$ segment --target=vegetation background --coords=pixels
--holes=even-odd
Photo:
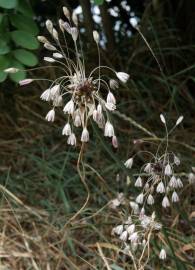
[[[1,191],[0,224],[0,269],[48,269],[111,269],[116,270],[133,269],[131,260],[122,256],[116,251],[116,246],[121,246],[111,234],[112,227],[120,223],[120,213],[111,210],[107,203],[116,196],[117,192],[123,192],[128,196],[133,196],[131,182],[126,180],[127,173],[122,162],[141,148],[153,149],[153,144],[144,145],[134,144],[133,140],[145,138],[154,142],[158,140],[139,127],[137,123],[143,126],[160,138],[165,135],[159,120],[159,114],[163,112],[171,126],[180,115],[184,115],[183,125],[171,136],[170,147],[181,156],[183,172],[188,173],[195,164],[195,126],[194,122],[195,110],[195,0],[126,0],[122,1],[56,0],[0,0],[0,163],[0,187]],[[49,107],[39,100],[40,93],[48,86],[44,83],[32,84],[24,88],[19,87],[17,82],[26,76],[52,78],[56,76],[54,70],[43,69],[35,71],[22,72],[16,75],[6,76],[3,70],[12,65],[27,68],[44,65],[41,60],[45,54],[45,50],[41,48],[36,40],[36,35],[48,35],[44,27],[44,22],[48,18],[57,23],[62,14],[62,6],[76,10],[79,16],[86,62],[89,69],[98,63],[96,49],[92,37],[92,30],[97,29],[101,35],[101,54],[102,62],[115,68],[129,73],[131,77],[127,86],[120,88],[116,94],[119,112],[113,118],[119,140],[119,149],[114,151],[109,143],[93,125],[93,135],[87,147],[85,157],[86,180],[90,190],[90,199],[86,208],[68,228],[64,227],[67,221],[84,204],[86,192],[76,172],[76,164],[79,148],[73,149],[67,146],[65,139],[61,134],[61,128],[65,122],[62,114],[52,126],[43,119]],[[168,241],[171,252],[165,266],[158,259],[159,247],[153,242],[151,259],[148,269],[175,269],[179,270],[194,269],[194,260],[195,240],[193,236],[195,212],[194,205],[194,187],[188,184],[182,194],[183,203],[164,214],[167,226],[160,237]],[[148,47],[136,29],[137,23],[160,64],[161,70]],[[140,163],[146,157],[139,156]],[[104,255],[109,265],[105,266]],[[118,174],[120,181],[115,180]]]

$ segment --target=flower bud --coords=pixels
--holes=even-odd
[[[63,8],[63,12],[65,16],[69,21],[70,19],[70,13],[67,7],[64,6]]]
[[[99,34],[96,30],[94,31],[93,32],[93,37],[95,42],[98,43],[99,43]]]

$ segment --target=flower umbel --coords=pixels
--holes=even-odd
[[[41,95],[41,99],[51,103],[53,112],[56,107],[64,106],[63,111],[67,116],[67,121],[71,127],[67,130],[67,126],[63,130],[63,135],[69,136],[68,140],[68,144],[75,145],[75,128],[82,126],[81,142],[87,142],[89,139],[89,132],[87,128],[90,117],[97,123],[99,127],[104,129],[104,135],[112,138],[112,143],[114,147],[118,146],[117,140],[109,114],[116,109],[116,98],[111,90],[115,90],[119,86],[117,78],[125,84],[130,76],[124,72],[118,72],[107,66],[100,65],[99,40],[99,35],[97,31],[93,32],[94,40],[97,46],[99,64],[87,75],[84,58],[82,53],[79,49],[78,42],[79,37],[78,20],[75,13],[71,15],[69,11],[66,7],[63,7],[63,12],[67,21],[59,20],[59,26],[61,33],[65,40],[66,45],[66,35],[70,36],[73,43],[74,53],[73,58],[67,46],[65,48],[61,45],[60,34],[54,27],[52,21],[48,20],[46,22],[46,27],[54,42],[54,44],[45,37],[40,35],[38,39],[51,54],[50,56],[43,57],[46,62],[58,64],[62,72],[61,76],[55,79],[48,88]],[[116,79],[110,78],[107,82],[103,77],[102,69],[106,69],[114,75]],[[52,112],[45,118],[49,121],[54,121],[54,117]],[[20,82],[21,86],[29,83],[33,80],[30,79]],[[6,69],[6,72],[16,72],[16,68]]]
[[[183,184],[181,179],[178,175],[177,171],[181,162],[178,156],[172,152],[168,152],[168,134],[171,133],[167,131],[166,120],[165,118],[161,113],[160,118],[161,122],[165,125],[166,133],[165,139],[162,142],[158,147],[157,152],[155,155],[152,153],[148,152],[151,156],[150,161],[143,165],[138,176],[137,175],[135,181],[134,186],[140,189],[140,193],[136,196],[136,203],[142,205],[145,207],[146,205],[150,206],[158,202],[160,198],[161,204],[164,209],[170,207],[171,203],[176,203],[179,201],[179,197],[178,190],[182,188]],[[131,169],[133,162],[133,157],[125,161],[125,166],[130,169]],[[170,130],[172,131],[180,124],[183,119],[183,116],[180,116],[176,122],[175,126]],[[165,149],[162,150],[163,142],[165,142]],[[160,149],[162,152],[160,155]]]

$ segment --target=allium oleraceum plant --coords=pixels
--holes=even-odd
[[[145,269],[145,265],[148,263],[150,256],[150,248],[151,240],[155,238],[156,241],[160,242],[159,245],[161,249],[159,253],[159,259],[164,260],[166,259],[167,255],[164,243],[158,235],[161,231],[163,224],[162,224],[156,220],[154,209],[160,204],[164,208],[170,207],[171,203],[175,203],[179,201],[179,197],[178,190],[183,187],[183,183],[179,173],[177,171],[180,164],[180,160],[177,155],[172,152],[168,151],[169,135],[183,120],[183,116],[179,117],[172,129],[168,131],[165,118],[161,113],[160,118],[165,127],[166,133],[165,139],[158,145],[157,151],[154,156],[152,152],[143,151],[151,156],[151,157],[147,163],[143,165],[138,175],[135,180],[134,185],[137,188],[141,190],[139,194],[130,200],[126,199],[123,193],[119,193],[116,198],[110,201],[110,207],[115,210],[121,207],[122,209],[121,213],[126,213],[125,216],[124,221],[113,228],[112,234],[118,236],[118,238],[121,242],[122,248],[122,252],[131,257],[135,269]],[[133,167],[134,157],[130,157],[124,164],[129,170]],[[190,173],[187,178],[194,177],[193,173]],[[162,148],[164,144],[165,142],[165,148]]]
[[[117,138],[115,134],[114,128],[110,118],[110,113],[116,109],[116,100],[112,91],[118,88],[119,86],[118,80],[125,84],[130,76],[124,72],[118,72],[107,66],[100,66],[99,36],[98,32],[94,30],[93,34],[94,40],[97,46],[99,65],[92,70],[89,74],[86,74],[85,60],[81,48],[79,51],[79,37],[78,20],[76,15],[73,11],[72,17],[67,7],[63,7],[63,11],[67,21],[59,20],[59,27],[65,40],[66,50],[63,49],[59,38],[59,34],[50,20],[46,20],[46,27],[55,43],[55,45],[44,36],[38,36],[38,39],[51,54],[50,56],[44,57],[44,61],[51,63],[58,63],[62,68],[62,72],[61,77],[55,79],[45,91],[41,95],[41,99],[50,103],[52,107],[45,117],[47,121],[53,122],[55,120],[56,108],[59,107],[63,107],[63,111],[67,116],[67,120],[62,131],[62,134],[68,136],[67,143],[70,145],[76,145],[77,140],[75,132],[75,128],[82,127],[80,139],[83,142],[88,142],[90,137],[88,129],[88,124],[90,117],[97,123],[100,128],[104,129],[104,136],[112,138],[112,143],[114,147],[118,146]],[[70,35],[72,39],[74,51],[74,56],[71,60],[69,49],[67,46],[66,35]],[[105,75],[102,73],[102,69],[106,69],[112,72],[116,79],[110,78],[108,81],[104,79]],[[20,85],[25,85],[30,83],[36,79],[26,79],[20,82]],[[19,71],[15,68],[10,68],[4,71],[12,73]]]
[[[165,127],[166,132],[165,143],[165,148],[162,155],[160,154],[161,150],[162,142],[158,147],[157,151],[155,155],[150,152],[146,152],[151,156],[150,161],[143,165],[137,178],[134,185],[141,190],[140,194],[136,197],[135,202],[145,207],[145,205],[150,206],[154,204],[156,199],[158,204],[159,201],[159,194],[161,199],[161,205],[165,208],[170,207],[171,202],[175,203],[179,201],[179,197],[178,190],[182,188],[183,184],[182,179],[178,175],[177,171],[180,164],[180,160],[177,155],[172,152],[168,152],[168,137],[171,132],[182,122],[184,116],[180,116],[176,122],[175,126],[168,132],[165,118],[161,113],[160,118]],[[133,156],[125,162],[125,166],[130,169],[133,165]]]
[[[122,214],[124,221],[119,224],[112,229],[112,235],[117,237],[121,244],[121,252],[130,257],[132,260],[135,270],[143,270],[148,263],[150,258],[151,242],[155,237],[155,241],[158,241],[159,245],[164,246],[159,235],[162,228],[162,224],[156,220],[155,211],[150,215],[146,215],[144,209],[139,207],[139,205],[135,201],[126,199],[123,193],[119,193],[117,197],[110,201],[110,207],[115,210],[119,211],[120,206],[122,210],[120,213]],[[166,253],[165,248],[161,248],[159,255],[160,260],[166,260]]]
[[[80,141],[84,143],[89,141],[90,137],[88,129],[89,119],[95,121],[100,128],[104,129],[104,136],[112,138],[112,143],[114,147],[118,146],[117,139],[111,119],[110,115],[116,108],[116,100],[113,93],[119,86],[119,81],[126,83],[129,78],[128,74],[124,72],[118,72],[107,66],[102,66],[100,62],[99,35],[97,31],[93,31],[93,37],[97,46],[98,58],[98,66],[93,69],[88,75],[86,71],[85,61],[82,50],[79,45],[80,41],[77,15],[73,12],[72,16],[67,8],[63,6],[63,11],[67,21],[59,20],[59,27],[65,42],[65,50],[61,44],[59,34],[50,20],[46,20],[46,27],[50,34],[55,44],[42,35],[37,38],[52,55],[44,57],[45,62],[56,63],[61,67],[62,72],[61,76],[52,81],[47,79],[50,83],[49,87],[41,94],[40,98],[45,101],[51,103],[51,108],[45,117],[47,121],[54,122],[57,107],[63,107],[63,111],[66,116],[66,122],[62,130],[62,135],[67,136],[67,144],[75,146],[77,141],[75,129],[81,126],[82,130],[80,137]],[[152,239],[159,234],[162,228],[163,224],[158,222],[154,211],[155,206],[160,203],[163,208],[168,208],[171,204],[179,201],[179,197],[178,190],[183,187],[183,183],[177,172],[180,164],[180,159],[175,153],[168,151],[169,135],[183,120],[183,116],[180,116],[172,129],[168,132],[166,121],[164,116],[160,114],[160,118],[165,128],[166,132],[165,138],[159,145],[156,154],[145,151],[150,157],[146,164],[142,166],[138,175],[135,181],[134,186],[140,190],[139,194],[132,200],[127,200],[123,193],[119,193],[117,197],[110,202],[110,207],[114,210],[121,206],[127,213],[121,222],[113,228],[112,235],[117,236],[119,241],[121,241],[123,253],[131,257],[135,270],[143,270],[148,262],[150,255],[150,244]],[[82,156],[82,151],[81,149],[77,164],[79,175],[88,193],[86,201],[78,212],[71,219],[75,218],[87,204],[89,197],[89,191],[85,180],[85,176],[81,172],[79,166]],[[159,253],[159,258],[164,261],[167,256],[166,249],[164,243],[160,243],[161,249]],[[72,54],[67,45],[67,34],[71,37],[73,44],[74,57],[70,57]],[[130,157],[124,164],[128,169],[132,168],[134,161],[134,157]],[[105,80],[105,75],[102,69],[107,69],[113,73],[114,77]],[[192,172],[188,176],[190,184],[195,181],[195,168],[192,168]],[[27,79],[20,81],[20,85],[25,85],[37,80],[45,80],[43,79]],[[12,66],[4,71],[8,73],[14,73],[20,70]],[[165,141],[165,148],[161,149]]]

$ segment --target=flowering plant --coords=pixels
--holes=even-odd
[[[97,46],[98,53],[99,65],[96,67],[87,75],[84,56],[82,50],[79,50],[79,41],[80,41],[78,25],[78,20],[76,15],[73,11],[72,17],[67,7],[63,7],[63,11],[67,21],[59,20],[59,27],[63,36],[66,45],[64,50],[61,43],[59,34],[50,20],[46,20],[46,27],[55,43],[55,45],[44,36],[38,36],[38,39],[52,55],[52,56],[43,57],[46,62],[59,64],[62,71],[62,76],[58,77],[54,81],[50,81],[50,86],[41,95],[41,99],[50,103],[52,107],[45,117],[47,121],[53,122],[55,119],[55,112],[57,107],[63,107],[63,112],[67,115],[67,119],[61,134],[68,136],[67,143],[71,145],[76,145],[77,139],[76,140],[75,128],[82,126],[81,139],[80,137],[81,142],[89,142],[89,137],[88,124],[90,117],[96,122],[99,127],[104,129],[104,136],[112,138],[112,143],[114,147],[118,146],[117,138],[109,114],[116,109],[116,100],[112,91],[119,87],[118,80],[123,83],[126,83],[129,77],[128,73],[122,72],[118,72],[107,66],[102,66],[100,63],[99,36],[98,31],[93,31],[94,40]],[[67,39],[66,34],[70,35],[74,48],[73,58],[67,45]],[[102,73],[102,69],[107,69],[113,73],[117,79],[112,78],[108,80],[105,79],[106,75]],[[21,81],[20,80],[20,85],[26,85],[37,79],[26,79]],[[8,73],[14,73],[19,71],[19,69],[13,67],[5,70]],[[95,75],[97,71],[97,76]]]

